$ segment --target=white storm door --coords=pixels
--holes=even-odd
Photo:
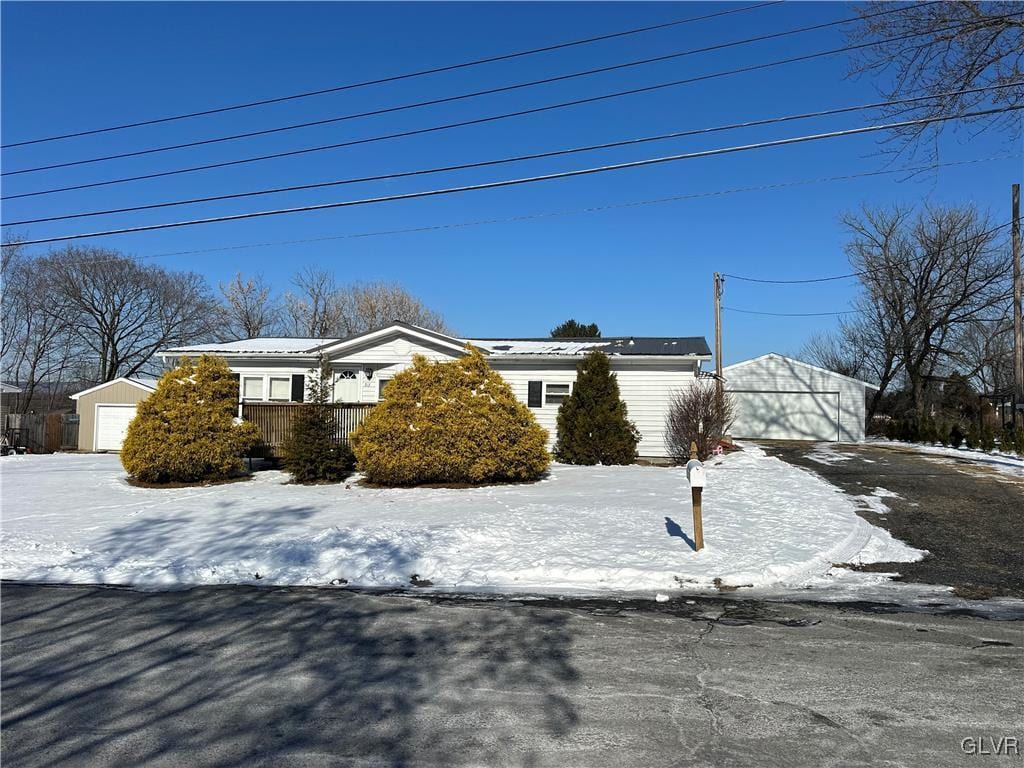
[[[359,397],[360,393],[360,384],[358,376],[358,371],[353,369],[346,369],[338,372],[334,388],[334,396],[335,402],[346,403],[356,403],[360,401]]]

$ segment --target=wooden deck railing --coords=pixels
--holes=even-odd
[[[290,434],[292,422],[297,409],[302,408],[304,404],[243,403],[242,408],[242,418],[256,424],[260,430],[263,438],[263,454],[270,457],[279,455],[281,446],[286,438]],[[334,404],[329,406],[333,412],[335,424],[335,440],[348,442],[349,434],[365,419],[374,404]]]

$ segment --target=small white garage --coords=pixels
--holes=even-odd
[[[120,451],[129,424],[136,414],[137,404],[148,397],[156,388],[156,379],[120,378],[88,389],[71,396],[76,403],[76,410],[79,415],[79,426],[78,449],[82,451]]]
[[[727,366],[723,370],[726,382],[726,390],[732,394],[736,407],[736,416],[731,433],[734,438],[847,442],[859,442],[865,439],[866,390],[877,388],[872,384],[775,353],[770,353],[753,359]]]

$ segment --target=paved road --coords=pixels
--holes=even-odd
[[[965,617],[866,613],[834,607],[715,600],[664,604],[451,602],[311,589],[201,588],[186,592],[152,593],[85,587],[49,587],[3,584],[2,744],[5,768],[44,766],[615,766],[951,766],[968,764],[960,742],[967,737],[1021,738],[1022,624]],[[974,758],[981,765],[1020,765],[1020,758]]]
[[[962,597],[979,598],[1001,595],[1024,598],[1024,482],[966,458],[950,458],[919,453],[908,447],[880,445],[840,445],[831,450],[848,459],[829,463],[813,460],[814,444],[803,443],[763,443],[763,447],[770,453],[819,474],[852,495],[869,494],[878,486],[898,494],[899,498],[881,499],[890,510],[884,517],[865,508],[859,513],[871,523],[886,528],[896,537],[932,554],[918,563],[875,564],[865,569],[884,572],[897,570],[905,581],[953,586]]]

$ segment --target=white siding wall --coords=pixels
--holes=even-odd
[[[695,371],[693,364],[656,364],[612,358],[612,370],[617,374],[621,395],[627,406],[629,417],[636,425],[641,434],[638,452],[642,457],[667,457],[668,453],[664,441],[664,423],[671,397],[674,392],[692,385]],[[547,363],[529,363],[492,358],[488,362],[510,383],[517,398],[526,404],[529,381],[560,383],[575,382],[577,360]],[[541,407],[532,409],[541,426],[549,431],[549,448],[553,447],[557,432],[557,406],[544,403]]]
[[[762,392],[839,392],[839,425],[838,434],[841,442],[858,442],[864,440],[865,424],[865,386],[842,376],[815,370],[790,359],[777,355],[772,355],[724,371],[727,390],[742,390]]]

